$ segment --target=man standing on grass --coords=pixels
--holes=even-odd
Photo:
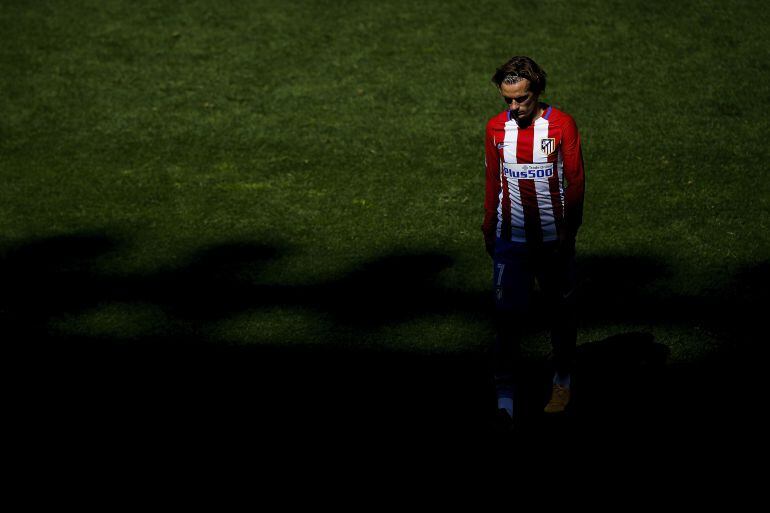
[[[582,221],[584,189],[584,173],[580,139],[575,122],[567,113],[538,101],[546,86],[546,74],[530,57],[516,56],[498,68],[492,78],[509,108],[490,119],[486,127],[486,175],[485,214],[482,227],[487,251],[494,261],[493,280],[495,295],[495,341],[491,352],[499,416],[508,424],[515,417],[516,385],[519,374],[521,329],[528,320],[542,318],[550,323],[554,371],[551,397],[544,409],[548,413],[562,413],[570,400],[571,375],[576,346],[575,283],[574,260],[576,235]],[[546,301],[541,312],[530,312],[530,295],[535,278]]]

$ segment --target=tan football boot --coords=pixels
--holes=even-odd
[[[552,392],[550,400],[544,409],[544,413],[559,413],[564,411],[570,401],[571,393],[569,388],[556,384],[554,384],[552,388]]]

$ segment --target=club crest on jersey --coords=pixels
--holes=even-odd
[[[542,153],[546,156],[551,155],[555,149],[555,138],[542,138],[540,141],[540,148]]]

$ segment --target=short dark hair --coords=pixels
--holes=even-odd
[[[491,80],[499,88],[503,82],[515,83],[519,79],[527,79],[530,83],[529,88],[534,94],[539,94],[546,90],[546,72],[536,63],[531,58],[524,56],[514,56],[509,60],[497,69]]]

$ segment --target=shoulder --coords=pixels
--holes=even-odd
[[[508,120],[508,112],[509,111],[505,110],[492,117],[487,121],[486,128],[487,131],[498,130],[504,128],[505,124]]]
[[[553,124],[564,128],[568,130],[577,130],[576,122],[572,116],[564,111],[554,106],[547,106],[546,111],[551,110],[548,114],[548,121]]]

